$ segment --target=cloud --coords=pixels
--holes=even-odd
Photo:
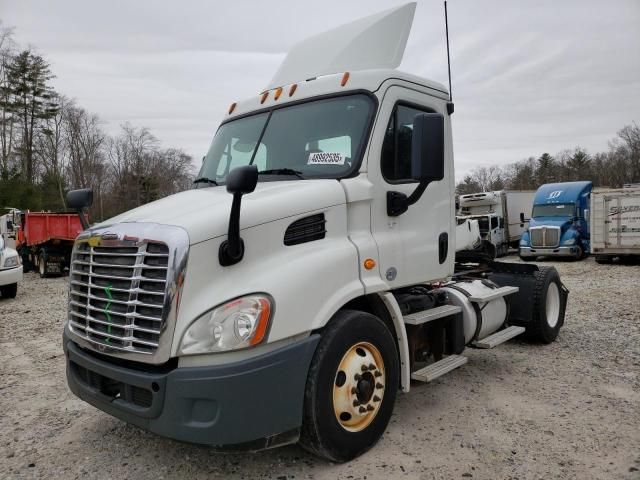
[[[25,0],[0,7],[4,24],[16,26],[16,39],[23,45],[33,44],[52,64],[56,88],[105,120],[105,128],[113,134],[123,122],[149,127],[165,146],[182,147],[197,160],[205,153],[218,123],[231,102],[258,93],[269,81],[290,46],[298,40],[346,22],[404,2],[390,1],[257,2],[244,1],[226,2],[149,0],[104,2]],[[480,165],[507,164],[529,156],[581,145],[593,152],[605,149],[619,127],[638,119],[640,108],[640,28],[640,4],[636,0],[622,1],[611,4],[597,1],[529,2],[450,0],[449,7],[453,87],[456,112],[453,117],[457,177]],[[401,69],[447,84],[447,74],[442,2],[420,2]]]

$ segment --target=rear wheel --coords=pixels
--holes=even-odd
[[[38,269],[40,277],[43,278],[47,277],[47,256],[45,252],[41,251],[38,258]]]
[[[0,287],[0,295],[4,298],[15,298],[17,294],[17,283],[6,285]]]
[[[393,335],[379,318],[364,312],[344,310],[337,313],[325,330],[314,356],[308,376],[305,393],[304,414],[300,443],[304,448],[317,455],[333,461],[342,462],[350,460],[370,449],[384,433],[392,412],[399,383],[399,369],[398,356]]]
[[[531,323],[526,326],[526,334],[530,339],[547,344],[553,342],[557,337],[560,329],[564,322],[565,307],[564,302],[564,288],[560,280],[558,273],[554,267],[541,267],[539,271],[535,273],[535,282],[533,296],[533,313]]]

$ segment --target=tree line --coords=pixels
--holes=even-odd
[[[65,197],[67,190],[78,188],[92,188],[94,192],[94,204],[90,212],[92,221],[99,221],[135,207],[188,188],[193,180],[192,158],[179,148],[161,148],[158,139],[145,127],[137,127],[127,123],[121,125],[118,135],[106,135],[99,117],[83,108],[74,100],[56,91],[51,84],[54,75],[48,62],[31,48],[20,49],[13,40],[12,29],[0,25],[0,208],[13,207],[21,209],[61,211],[66,210]]]
[[[592,181],[595,187],[605,187],[618,188],[627,183],[640,183],[640,128],[635,122],[618,130],[617,137],[609,142],[609,150],[590,155],[584,148],[577,147],[572,150],[564,150],[553,156],[548,153],[543,153],[538,158],[532,157],[504,166],[479,167],[475,169],[456,185],[456,194],[465,194],[506,189],[515,190],[535,190],[542,184],[549,183],[588,180]]]

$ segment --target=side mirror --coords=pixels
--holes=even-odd
[[[239,232],[240,211],[242,195],[253,192],[257,186],[258,176],[258,170],[256,165],[248,165],[233,169],[228,175],[226,181],[226,190],[233,195],[232,205],[230,215],[228,231],[228,238],[220,245],[219,252],[219,263],[223,266],[231,266],[241,261],[244,254],[244,244]]]
[[[439,113],[423,113],[415,116],[413,123],[411,160],[411,175],[414,180],[421,182],[428,182],[442,180],[444,177],[444,116]]]
[[[7,220],[6,225],[7,230],[9,231],[13,231],[13,222],[11,220]]]
[[[89,228],[89,224],[86,217],[83,212],[83,209],[91,206],[93,202],[93,193],[92,189],[80,189],[67,192],[66,199],[67,207],[77,211],[82,225],[85,230]]]
[[[411,166],[411,179],[421,182],[408,198],[403,192],[387,191],[387,216],[399,216],[420,199],[430,182],[444,179],[444,116],[439,113],[422,113],[414,116],[412,131]]]
[[[590,212],[589,209],[584,209],[584,217],[585,221],[589,222],[589,216]]]

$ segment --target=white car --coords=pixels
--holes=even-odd
[[[0,297],[5,298],[15,298],[17,291],[17,286],[18,282],[22,281],[23,273],[23,268],[21,264],[19,256],[16,250],[5,246],[4,239],[0,236]]]

